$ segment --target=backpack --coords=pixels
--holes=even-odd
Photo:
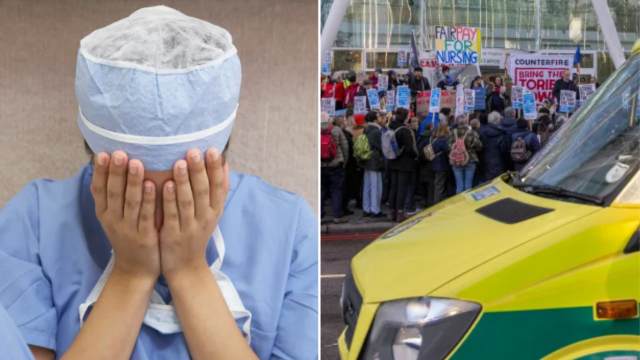
[[[353,147],[354,158],[359,161],[365,161],[371,159],[372,153],[367,136],[363,132],[358,138],[354,144]]]
[[[329,162],[334,159],[337,153],[337,146],[335,142],[331,133],[333,126],[329,126],[326,130],[321,129],[321,135],[320,139],[321,147],[321,161],[325,162]]]
[[[423,154],[426,160],[431,161],[432,161],[441,153],[437,154],[436,154],[433,149],[433,145],[434,139],[433,136],[430,140],[429,144],[426,145],[423,149]]]
[[[386,159],[393,160],[397,158],[401,154],[402,150],[401,148],[400,150],[396,140],[395,130],[389,129],[382,135],[381,141],[382,143],[382,151]]]
[[[529,160],[531,156],[531,152],[527,148],[527,143],[523,137],[518,137],[513,143],[510,151],[512,160],[516,163],[523,163]]]
[[[470,131],[468,129],[462,138],[459,138],[455,129],[454,131],[455,141],[449,155],[450,164],[453,166],[462,167],[466,166],[469,162],[469,155],[466,149],[465,142],[466,137]]]

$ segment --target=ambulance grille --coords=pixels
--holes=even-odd
[[[524,203],[518,201],[510,198],[506,198],[477,209],[476,212],[496,221],[508,224],[514,224],[534,218],[554,211],[553,209],[539,207]]]

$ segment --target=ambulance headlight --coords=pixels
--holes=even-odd
[[[456,346],[476,319],[481,310],[481,306],[476,303],[453,299],[423,297],[388,302],[381,305],[376,315],[367,343],[368,343],[364,360],[422,360],[445,359]]]

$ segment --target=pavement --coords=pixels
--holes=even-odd
[[[321,360],[334,360],[339,359],[337,341],[344,328],[339,300],[341,293],[343,279],[345,274],[349,268],[351,260],[355,255],[372,241],[372,237],[367,238],[354,235],[350,237],[348,236],[341,240],[322,241],[321,252]]]
[[[321,220],[321,235],[340,234],[371,234],[373,233],[382,234],[398,224],[389,220],[387,217],[383,218],[375,218],[363,217],[363,209],[355,209],[355,200],[350,203],[349,207],[355,214],[346,216],[349,222],[342,224],[335,224],[331,215],[332,212],[330,202],[329,200],[324,206],[326,214]],[[386,205],[381,205],[381,212],[389,215],[389,211]],[[424,209],[417,209],[420,211]]]

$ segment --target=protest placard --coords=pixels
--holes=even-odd
[[[560,94],[559,111],[561,113],[570,113],[575,108],[576,98],[576,92],[569,90],[561,90]]]
[[[456,91],[441,90],[440,103],[440,109],[447,108],[451,109],[451,112],[454,113],[456,104]]]
[[[370,89],[366,91],[369,101],[370,109],[380,109],[380,103],[378,95],[378,91],[375,89]]]
[[[388,75],[383,75],[379,74],[378,77],[378,90],[387,90],[388,88]]]
[[[486,110],[486,88],[482,87],[474,89],[475,106],[474,107],[475,110]]]
[[[562,77],[565,70],[569,70],[572,66],[573,56],[559,55],[513,55],[509,56],[509,74],[513,80],[515,86],[523,87],[528,91],[534,93],[535,103],[537,107],[544,99],[553,97],[553,88],[556,80]]]
[[[429,112],[429,105],[431,93],[430,91],[422,91],[417,93],[416,100],[416,112],[419,114],[424,114]]]
[[[397,100],[396,105],[397,103],[397,108],[402,108],[409,109],[410,103],[410,94],[408,86],[398,86],[396,96]]]
[[[419,57],[419,62],[420,66],[424,69],[433,69],[437,68],[437,63],[435,54],[428,52],[422,51],[424,52],[420,52]]]
[[[363,96],[358,96],[354,97],[354,113],[357,114],[365,114],[367,113],[367,109],[366,104],[367,97]]]
[[[395,97],[396,91],[394,90],[389,90],[387,93],[386,106],[386,110],[387,112],[391,112],[395,110]]]
[[[335,98],[331,97],[332,98],[322,98],[321,101],[321,111],[326,112],[328,115],[333,116],[335,115]]]
[[[523,96],[523,105],[524,115],[525,119],[529,120],[533,120],[536,119],[536,113],[535,94],[533,93],[524,93]]]
[[[579,85],[580,97],[580,101],[581,105],[585,103],[596,91],[596,85],[594,84],[587,84],[585,85]]]
[[[326,51],[324,56],[323,59],[322,71],[322,75],[331,75],[332,52],[333,51]]]
[[[465,113],[465,99],[464,88],[464,84],[458,84],[456,88],[456,96],[455,115],[456,117],[460,115],[464,115]]]
[[[464,91],[465,105],[465,113],[469,113],[475,109],[475,97],[476,93],[474,90],[470,89],[465,89]]]
[[[519,86],[513,86],[511,90],[511,97],[512,105],[513,109],[519,110],[522,109],[523,105],[523,100],[524,88]]]
[[[406,65],[406,61],[407,51],[405,50],[399,50],[397,54],[397,66],[399,67],[403,67]]]
[[[435,26],[436,50],[436,59],[439,64],[449,65],[476,64],[479,62],[481,54],[481,32],[479,28],[455,26]]]
[[[440,109],[441,91],[442,93],[441,89],[437,88],[431,91],[430,97],[429,112],[433,112],[438,113]]]

